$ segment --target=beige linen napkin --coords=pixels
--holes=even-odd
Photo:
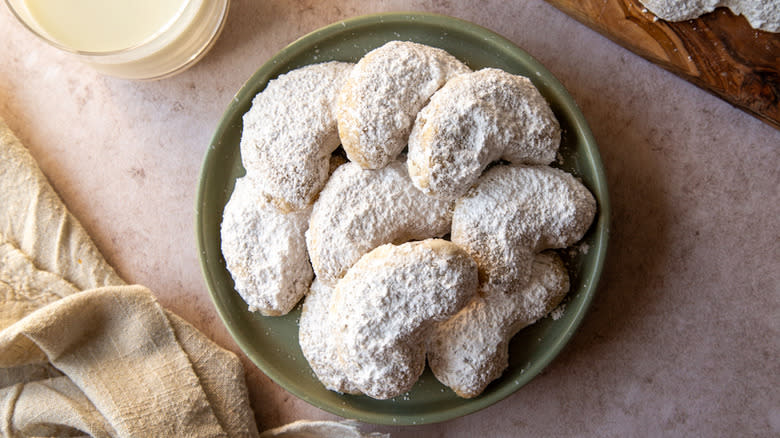
[[[106,262],[76,219],[69,213],[28,152],[0,118],[0,436],[175,436],[202,437],[258,435],[249,403],[242,366],[235,355],[217,346],[188,323],[161,308],[147,288],[126,285]]]

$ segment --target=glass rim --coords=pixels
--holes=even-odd
[[[148,37],[138,43],[128,47],[119,49],[102,51],[91,51],[75,49],[67,46],[53,39],[48,37],[32,27],[28,23],[19,13],[16,7],[12,4],[12,0],[3,0],[18,22],[22,24],[26,29],[42,40],[56,48],[77,55],[96,57],[101,57],[124,54],[131,52],[147,45],[153,42],[170,30],[173,26],[182,16],[184,12],[195,0],[184,0],[182,5],[174,16],[166,22],[164,26]]]

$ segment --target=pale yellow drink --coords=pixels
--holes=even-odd
[[[171,75],[192,65],[209,49],[221,30],[227,14],[229,0],[6,0],[12,11],[35,33],[57,47],[75,53],[84,61],[102,72],[116,76],[134,79],[154,79]]]
[[[176,18],[186,4],[187,0],[26,0],[25,2],[32,17],[51,39],[63,45],[79,51],[95,52],[120,50],[130,48],[149,40]]]

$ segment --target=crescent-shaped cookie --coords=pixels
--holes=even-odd
[[[534,256],[542,250],[569,246],[582,238],[593,220],[596,210],[595,200],[589,190],[578,180],[564,171],[546,166],[520,166],[498,165],[485,172],[469,195],[458,201],[454,210],[451,240],[462,247],[477,261],[482,283],[488,284],[491,289],[507,290],[515,285],[524,285],[529,279]]]
[[[418,115],[409,139],[408,167],[410,175],[416,187],[428,194],[444,199],[456,199],[466,192],[490,163],[500,159],[519,164],[549,164],[555,159],[561,138],[561,129],[547,102],[528,78],[489,68],[454,78],[432,96],[430,102]]]
[[[661,19],[669,21],[683,21],[697,18],[720,7],[728,7],[736,15],[744,15],[753,28],[771,32],[780,32],[780,0],[639,0],[644,6]]]
[[[312,280],[313,274],[307,255],[304,236],[308,223],[310,208],[286,213],[278,209],[274,202],[262,193],[257,184],[249,176],[237,179],[233,193],[225,208],[221,225],[221,249],[229,272],[234,280],[236,290],[248,305],[250,311],[258,311],[265,315],[274,316],[288,313],[303,296]]]
[[[334,289],[315,278],[303,303],[299,325],[299,343],[304,356],[320,381],[327,389],[341,393],[360,394],[360,390],[348,379],[339,362],[331,324],[329,317],[330,305]]]
[[[304,208],[311,203],[328,178],[328,164],[331,153],[338,147],[339,141],[335,116],[333,110],[338,92],[353,64],[340,62],[328,62],[304,67],[288,72],[269,82],[266,88],[255,96],[251,108],[243,117],[243,128],[240,146],[242,161],[247,173],[260,182],[262,191],[272,197],[278,206],[286,211]]]
[[[378,399],[392,398],[409,390],[423,371],[425,364],[425,342],[434,324],[448,318],[462,308],[476,293],[478,283],[476,263],[465,251],[448,241],[437,239],[430,239],[397,246],[390,244],[380,246],[362,257],[337,284],[331,301],[330,318],[340,363],[349,380],[365,394]]]
[[[518,331],[542,318],[558,305],[569,290],[569,276],[559,257],[553,253],[539,253],[533,263],[531,279],[526,285],[507,293],[496,290],[484,291],[453,317],[435,327],[428,341],[428,362],[436,378],[463,398],[471,398],[480,394],[490,382],[499,377],[508,366],[508,345],[510,340]]]
[[[422,193],[413,186],[407,174],[405,164],[394,160],[384,168],[375,170],[364,169],[355,163],[349,162],[336,169],[313,206],[309,227],[306,233],[306,242],[313,269],[319,279],[333,285],[362,255],[383,244],[404,242],[442,236],[450,231],[453,203],[436,199]]]

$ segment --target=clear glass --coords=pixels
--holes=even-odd
[[[61,50],[70,52],[82,61],[102,73],[121,78],[141,80],[153,80],[168,77],[187,69],[201,59],[212,46],[223,29],[227,16],[230,0],[187,0],[174,16],[152,36],[130,47],[107,51],[85,51],[65,45],[51,37],[47,31],[39,24],[27,6],[27,0],[4,0],[10,10],[26,28],[51,45]]]

